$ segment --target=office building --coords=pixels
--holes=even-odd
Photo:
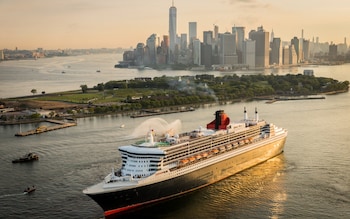
[[[239,51],[243,51],[243,45],[245,38],[245,27],[234,27],[237,37],[237,50]]]
[[[290,62],[289,58],[290,60],[289,56],[290,52],[289,46],[285,46],[287,47],[283,47],[282,52],[282,64],[285,65],[289,65],[290,63],[288,62]]]
[[[204,31],[203,34],[203,43],[206,45],[213,45],[213,32],[211,31]]]
[[[156,64],[156,53],[157,43],[156,45],[157,39],[156,34],[152,34],[147,40],[146,43],[147,51],[146,55],[147,53],[148,60],[146,60],[150,63],[146,63],[152,65]]]
[[[238,63],[238,60],[236,52],[236,34],[232,34],[227,32],[223,34],[219,34],[219,52],[220,64],[223,65],[234,65]]]
[[[296,37],[294,37],[291,41],[291,45],[293,46],[297,56],[297,63],[299,63],[303,61],[303,50],[302,46],[303,40],[302,38],[300,39]]]
[[[177,11],[176,7],[173,6],[175,5],[172,5],[169,10],[169,36],[170,46],[169,44],[170,50],[170,54],[174,53],[175,49],[177,34]]]
[[[138,43],[135,50],[134,51],[135,55],[134,53],[135,59],[135,65],[144,65],[145,53],[145,45],[142,43]],[[147,58],[149,58],[148,56]]]
[[[282,56],[281,54],[282,50],[281,39],[279,38],[273,38],[272,42],[271,43],[271,50],[270,61],[270,65],[280,65],[281,63]]]
[[[249,32],[249,37],[250,39],[255,41],[255,67],[262,68],[268,67],[269,65],[269,33],[265,31],[264,30],[262,26],[258,27],[257,31],[253,30]]]
[[[187,34],[183,33],[182,32],[180,39],[181,43],[180,44],[180,50],[183,51],[187,49]]]
[[[298,57],[297,53],[295,49],[295,46],[291,45],[289,47],[289,63],[290,65],[294,65],[298,64]]]
[[[251,40],[252,39],[248,39],[244,41],[242,51],[243,49],[243,64],[247,65],[250,68],[255,68],[255,41]]]
[[[304,60],[309,60],[310,58],[310,42],[309,40],[305,40],[304,38],[303,43],[303,50]]]
[[[195,22],[189,22],[189,44],[191,45],[194,39],[197,39],[197,23]]]
[[[201,43],[201,64],[205,66],[208,70],[209,69],[211,68],[213,63],[212,60],[213,60],[212,53],[213,47],[210,45],[203,43]]]
[[[241,64],[243,63],[243,46],[245,38],[245,27],[233,27],[232,29],[232,33],[236,32],[237,41],[237,45],[236,50],[238,58],[238,63]]]
[[[335,61],[337,58],[337,45],[333,44],[329,45],[329,60],[331,61]]]
[[[193,43],[192,41],[193,47],[192,53],[193,55],[193,64],[197,65],[201,65],[201,44],[200,40],[196,39],[193,39]]]

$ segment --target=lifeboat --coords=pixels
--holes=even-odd
[[[221,146],[219,149],[221,153],[222,152],[226,151],[226,150],[225,146]]]
[[[180,164],[183,165],[187,164],[189,161],[188,159],[184,159],[180,161]]]
[[[189,160],[191,162],[195,161],[195,157],[190,157]]]
[[[200,155],[196,155],[196,159],[199,160],[203,157]]]
[[[200,155],[204,158],[205,158],[209,155],[207,154],[209,153],[205,152]]]
[[[233,145],[230,144],[226,145],[226,149],[229,150],[233,149],[232,148],[232,146]]]
[[[212,150],[213,153],[216,154],[220,151],[219,150],[215,148],[215,149]]]

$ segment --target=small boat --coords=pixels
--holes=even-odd
[[[12,164],[13,163],[28,162],[36,160],[40,159],[38,158],[40,157],[36,154],[31,152],[27,154],[26,154],[23,156],[19,158],[12,160]]]
[[[124,128],[125,126],[125,124],[121,124],[120,127],[120,128]]]
[[[24,191],[24,193],[28,194],[34,192],[36,189],[36,187],[34,186],[30,187],[27,187]]]

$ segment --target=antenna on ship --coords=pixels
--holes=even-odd
[[[255,121],[258,122],[259,121],[259,117],[257,109],[257,107],[255,107]]]
[[[248,115],[247,114],[246,107],[244,107],[244,119],[245,121],[248,120]]]

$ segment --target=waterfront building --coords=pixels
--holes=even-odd
[[[236,34],[232,34],[228,32],[227,32],[223,34],[219,34],[219,52],[220,64],[223,65],[234,65],[238,63],[238,60],[236,52]]]
[[[290,57],[289,53],[290,54],[289,50],[289,46],[285,46],[284,48],[283,46],[282,53],[282,64],[285,65],[289,65],[289,55]]]
[[[292,45],[290,45],[289,48],[289,63],[290,65],[294,65],[298,64],[298,58],[297,53],[294,46]]]
[[[144,63],[152,65],[156,64],[156,51],[157,43],[156,45],[157,39],[156,34],[152,34],[147,40],[146,42],[146,46],[148,49],[147,55],[149,59],[148,58],[149,63]]]
[[[329,60],[331,61],[335,61],[337,58],[337,45],[333,44],[329,45]]]
[[[255,41],[255,67],[264,68],[269,66],[269,33],[264,30],[262,26],[258,27],[257,31],[253,30],[249,32],[249,38]]]
[[[4,60],[4,51],[2,50],[0,50],[0,61],[3,60]]]
[[[346,40],[346,36],[344,39],[344,43],[338,44],[337,47],[337,53],[343,55],[344,55],[348,52],[348,48]]]
[[[144,65],[145,53],[145,45],[142,43],[138,43],[134,52],[135,54],[135,64],[139,66]],[[148,55],[147,58],[149,58]]]
[[[243,64],[247,65],[250,68],[255,68],[255,41],[251,40],[252,39],[248,39],[244,41],[243,46]]]

